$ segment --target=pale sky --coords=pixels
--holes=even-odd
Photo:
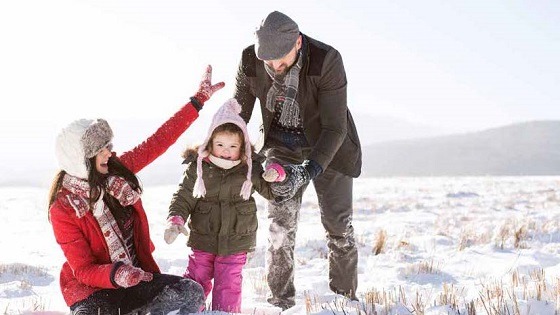
[[[361,114],[391,116],[452,130],[476,130],[521,121],[539,119],[560,119],[560,3],[555,1],[387,1],[342,1],[338,0],[296,1],[234,1],[226,0],[198,1],[176,0],[2,0],[0,5],[0,100],[3,110],[0,120],[5,125],[23,125],[44,119],[64,125],[74,118],[93,117],[139,119],[166,118],[193,94],[206,64],[214,66],[214,80],[226,81],[226,88],[213,97],[216,107],[232,95],[235,73],[242,49],[253,42],[253,31],[268,11],[279,10],[292,17],[299,24],[301,32],[336,47],[343,55],[348,79],[348,104],[354,115]]]

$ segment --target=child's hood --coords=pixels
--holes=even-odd
[[[183,159],[184,159],[183,164],[187,164],[196,160],[198,156],[198,149],[200,145],[194,145],[196,146],[192,146],[185,149],[181,155]]]

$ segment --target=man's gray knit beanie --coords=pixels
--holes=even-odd
[[[298,26],[289,16],[277,11],[273,11],[261,22],[255,33],[256,40],[255,45],[255,50],[257,57],[261,60],[274,60],[282,58],[291,51],[300,33]]]

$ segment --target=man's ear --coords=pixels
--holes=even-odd
[[[296,50],[297,52],[300,48],[301,50],[302,44],[302,37],[301,33],[298,37],[298,39],[296,41]]]

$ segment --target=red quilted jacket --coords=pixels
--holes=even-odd
[[[108,288],[115,288],[110,279],[115,264],[111,262],[108,248],[99,226],[91,211],[79,219],[65,196],[72,195],[68,190],[63,189],[58,193],[56,201],[50,207],[50,217],[56,241],[61,247],[66,258],[60,274],[60,284],[62,294],[68,306],[85,299],[95,291]],[[191,124],[198,117],[198,113],[189,102],[164,124],[151,136],[145,141],[131,150],[122,154],[118,159],[133,172],[137,173],[165,152]],[[141,200],[132,205],[135,209],[134,218],[134,241],[140,266],[144,270],[150,272],[160,272],[152,254],[155,248],[150,238],[147,218]]]

